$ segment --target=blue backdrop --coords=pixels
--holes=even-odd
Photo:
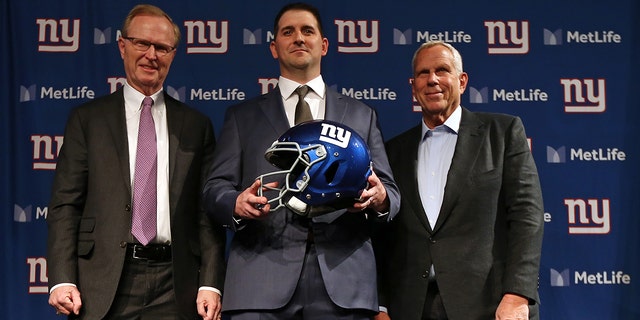
[[[350,1],[310,1],[321,9],[325,31],[330,43],[328,56],[323,60],[324,81],[341,92],[365,101],[378,111],[385,138],[389,138],[417,124],[420,119],[409,86],[411,56],[420,43],[436,38],[450,42],[460,50],[471,82],[461,104],[472,110],[511,113],[523,118],[541,178],[545,203],[546,220],[540,280],[542,319],[640,319],[639,261],[640,205],[638,168],[640,104],[634,97],[640,92],[640,6],[636,0],[582,1],[555,0],[505,1],[464,0],[447,2],[354,0]],[[0,0],[0,128],[2,135],[0,166],[2,181],[0,189],[2,251],[0,309],[6,319],[56,319],[53,309],[47,306],[46,221],[50,189],[68,111],[82,102],[114,91],[125,78],[116,42],[122,20],[136,1],[28,0]],[[272,19],[284,1],[237,0],[233,1],[151,1],[166,10],[181,28],[183,37],[165,87],[170,94],[210,115],[217,130],[221,127],[224,110],[230,105],[271,90],[280,72],[268,49],[272,34]]]

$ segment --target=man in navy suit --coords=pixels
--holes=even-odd
[[[204,191],[205,205],[213,219],[235,231],[230,249],[224,292],[223,312],[235,320],[262,319],[370,319],[379,309],[376,288],[376,267],[370,237],[371,222],[389,221],[398,211],[399,197],[386,156],[384,146],[375,111],[361,102],[328,89],[321,76],[321,58],[327,54],[328,40],[323,36],[320,16],[316,8],[302,3],[284,6],[275,18],[274,29],[275,37],[270,46],[273,57],[279,61],[281,74],[278,85],[272,92],[232,107],[227,110],[219,139],[225,146],[216,150],[212,170]],[[303,84],[311,88],[305,99],[310,107],[312,118],[330,120],[347,125],[363,137],[370,149],[374,172],[368,179],[370,187],[361,194],[363,202],[354,204],[352,208],[339,210],[311,219],[300,217],[290,209],[282,208],[272,212],[266,197],[257,195],[261,182],[255,178],[276,169],[264,158],[265,150],[283,133],[295,124],[294,115],[299,96],[293,91]]]
[[[472,112],[460,105],[460,98],[468,83],[468,75],[462,70],[462,58],[455,48],[444,42],[427,42],[417,50],[413,59],[412,93],[422,108],[422,120],[419,125],[388,141],[387,150],[395,178],[402,195],[400,214],[376,242],[376,253],[381,265],[381,305],[387,307],[388,313],[380,313],[377,319],[433,319],[438,320],[521,319],[537,319],[539,302],[537,290],[543,231],[543,204],[538,174],[521,120],[517,117],[501,114]]]
[[[125,20],[118,44],[126,75],[126,84],[114,93],[89,102],[73,110],[68,120],[54,180],[48,218],[48,256],[50,295],[49,302],[58,313],[82,319],[195,319],[199,318],[210,320],[218,317],[220,310],[220,290],[223,286],[225,234],[223,228],[212,224],[202,209],[200,201],[201,190],[210,167],[215,143],[212,124],[209,118],[163,92],[163,84],[175,55],[175,50],[180,38],[179,28],[161,8],[149,5],[140,5],[133,8]],[[134,178],[137,174],[136,157],[151,153],[156,160],[156,174],[144,185],[153,186],[156,192],[138,192]],[[151,236],[142,237],[132,230],[133,216],[138,213],[133,198],[149,195],[145,202],[158,202],[144,221],[157,220],[148,230]],[[137,150],[138,125],[141,121],[143,106],[152,120],[148,133],[155,131],[155,139],[148,139],[150,148]],[[151,108],[141,102],[153,99]]]

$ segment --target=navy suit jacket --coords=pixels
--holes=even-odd
[[[113,301],[123,268],[127,242],[135,242],[131,234],[131,182],[123,91],[120,89],[114,93],[86,103],[71,112],[65,131],[64,142],[58,159],[48,214],[48,272],[50,286],[62,283],[76,283],[80,291],[83,303],[82,316],[88,319],[104,318]],[[223,287],[225,234],[223,228],[214,226],[201,208],[199,196],[211,163],[215,144],[211,121],[204,115],[165,94],[169,139],[169,193],[174,285],[177,306],[183,316],[190,319],[197,316],[195,300],[199,286]]]
[[[285,113],[279,87],[271,92],[227,109],[211,173],[204,191],[205,203],[210,215],[216,221],[236,231],[231,244],[223,297],[223,310],[275,309],[284,306],[292,297],[302,269],[306,245],[307,229],[289,222],[297,215],[283,207],[262,220],[246,220],[241,229],[236,229],[233,219],[236,197],[254,182],[259,175],[274,171],[275,167],[265,160],[264,152],[276,139],[290,127]],[[345,209],[314,218],[312,223],[322,276],[329,295],[336,304],[344,308],[379,310],[376,288],[376,269],[370,237],[370,226],[364,213],[346,213]],[[343,123],[361,135],[370,148],[374,169],[386,188],[391,204],[390,213],[384,221],[394,216],[399,206],[399,197],[386,156],[382,137],[374,110],[359,101],[327,89],[325,119]],[[369,221],[376,214],[369,214]]]
[[[463,108],[458,137],[444,192],[444,198],[438,218],[432,230],[429,224],[418,192],[417,171],[418,146],[421,139],[421,125],[417,126],[387,142],[387,149],[394,176],[402,195],[400,214],[389,225],[390,229],[375,241],[381,267],[381,304],[387,306],[392,319],[417,319],[421,317],[428,285],[430,265],[434,264],[436,279],[448,317],[453,320],[493,319],[498,305],[504,293],[515,293],[530,299],[530,317],[537,318],[538,298],[537,291],[543,229],[543,203],[538,175],[521,120],[513,116],[485,113],[475,113]]]

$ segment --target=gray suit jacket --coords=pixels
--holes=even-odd
[[[210,215],[218,222],[236,231],[231,244],[223,298],[223,310],[275,309],[284,306],[292,297],[301,272],[306,246],[307,230],[290,222],[297,216],[285,207],[270,214],[267,219],[247,221],[242,229],[236,230],[232,219],[237,196],[255,181],[260,174],[275,171],[275,167],[265,160],[264,152],[289,126],[278,87],[271,92],[228,109],[219,139],[220,146],[216,150],[211,174],[204,190],[205,202]],[[377,310],[378,304],[376,289],[376,269],[370,237],[370,225],[364,213],[346,213],[344,209],[314,219],[313,227],[320,266],[324,282],[332,300],[341,307]],[[374,110],[361,102],[327,89],[325,119],[343,123],[358,132],[368,144],[372,156],[374,169],[386,188],[391,204],[390,214],[384,220],[394,216],[399,206],[399,195],[386,157],[383,140]]]
[[[98,319],[105,315],[113,300],[123,267],[127,242],[134,242],[131,232],[131,190],[128,148],[123,93],[121,89],[112,94],[84,104],[71,112],[65,132],[65,138],[57,164],[48,215],[48,261],[50,286],[65,282],[77,284],[82,295],[83,305],[83,318]],[[212,225],[201,208],[199,196],[212,159],[215,142],[212,125],[207,117],[165,94],[169,139],[169,186],[174,284],[177,306],[187,320],[197,316],[195,301],[199,286],[223,287],[225,229]]]
[[[537,318],[537,284],[543,234],[543,203],[537,170],[520,119],[512,116],[484,113],[473,113],[463,108],[459,134],[451,166],[448,173],[443,202],[437,222],[432,230],[429,224],[418,193],[416,166],[418,146],[421,139],[420,125],[388,141],[387,148],[394,175],[402,196],[401,210],[389,230],[376,240],[381,267],[381,303],[388,307],[392,319],[420,319],[427,290],[430,264],[434,264],[437,281],[449,320],[492,319],[503,293],[513,293],[528,297],[531,302],[531,318]]]

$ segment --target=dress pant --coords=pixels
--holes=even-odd
[[[302,272],[292,299],[286,306],[280,309],[270,310],[254,310],[230,313],[228,317],[226,315],[223,319],[236,320],[325,320],[329,319],[336,320],[367,320],[372,319],[375,314],[369,310],[361,310],[345,309],[340,307],[333,303],[326,290],[322,277],[317,254],[312,238],[310,236]]]
[[[105,319],[122,320],[170,320],[181,319],[176,309],[176,302],[173,287],[172,262],[168,261],[159,262],[143,259],[134,259],[128,255],[124,267],[123,271],[114,301]]]
[[[428,289],[423,310],[422,320],[448,320],[446,313],[441,297],[437,283],[434,279],[428,283]]]

